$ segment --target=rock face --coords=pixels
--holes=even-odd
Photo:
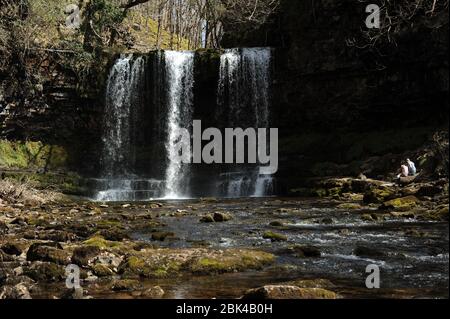
[[[448,53],[448,28],[443,26],[439,28],[422,28],[406,29],[397,39],[395,48],[389,47],[384,56],[349,45],[348,39],[358,38],[364,30],[365,10],[366,3],[359,3],[351,0],[337,1],[303,1],[281,0],[280,13],[274,18],[274,23],[252,32],[235,24],[225,25],[224,47],[271,46],[276,48],[274,71],[273,126],[281,128],[280,133],[280,168],[278,181],[286,187],[298,187],[298,180],[310,176],[356,176],[362,172],[373,178],[384,171],[397,171],[399,164],[382,158],[387,153],[397,154],[417,148],[426,141],[427,134],[440,127],[448,129],[448,63],[444,62]],[[362,167],[361,159],[375,158],[372,167]],[[448,15],[438,19],[448,20]]]
[[[296,286],[278,285],[270,285],[255,289],[247,291],[243,297],[243,299],[336,299],[337,295],[333,292],[322,288],[301,288]]]

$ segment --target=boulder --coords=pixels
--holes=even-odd
[[[141,295],[140,297],[142,298],[149,299],[159,299],[163,298],[164,294],[165,294],[164,290],[160,287],[159,286],[155,286],[145,290]]]
[[[74,264],[81,266],[88,266],[90,258],[91,259],[92,259],[100,254],[100,248],[96,246],[80,246],[82,247],[77,247],[73,252],[71,260]]]
[[[270,231],[268,231],[264,233],[263,236],[264,239],[269,239],[273,242],[287,241],[288,240],[287,236]]]
[[[60,244],[55,242],[50,242],[46,243],[36,243],[32,244],[28,250],[27,255],[27,261],[43,261],[52,262],[61,265],[66,265],[70,263],[71,258],[71,254],[67,251],[63,250]]]
[[[3,252],[9,255],[13,255],[17,256],[21,255],[24,249],[25,245],[20,243],[10,242],[3,244],[0,248]]]
[[[420,201],[414,196],[405,196],[407,197],[398,198],[394,199],[384,202],[382,206],[380,207],[383,209],[393,209],[399,211],[407,211],[412,209],[415,208]]]
[[[64,267],[61,266],[54,263],[46,262],[34,262],[31,266],[24,269],[24,274],[29,277],[36,281],[53,282],[63,281],[66,277],[65,271]]]
[[[152,240],[157,241],[163,241],[168,237],[173,237],[175,234],[171,232],[155,232],[153,233],[152,234]]]
[[[0,290],[0,299],[32,299],[28,288],[25,284],[21,283],[18,284],[14,286],[3,286]]]
[[[138,280],[125,279],[123,280],[117,280],[112,286],[112,290],[115,291],[132,291],[138,289],[140,284]]]
[[[258,299],[262,300],[267,299],[337,299],[337,295],[333,292],[322,288],[301,288],[297,286],[281,285],[268,285],[266,286],[249,290],[244,294],[243,299]]]
[[[364,200],[363,198],[364,203],[368,204],[375,203],[382,203],[393,198],[395,198],[397,192],[396,191],[394,187],[395,186],[390,186],[384,185],[386,186],[381,186],[374,188],[372,188],[364,194]]]
[[[97,264],[92,267],[92,270],[95,276],[100,277],[106,277],[110,276],[114,274],[113,270],[112,270],[107,266],[103,264]]]
[[[384,257],[385,255],[385,253],[378,249],[365,246],[357,246],[354,250],[353,254],[356,256],[365,258],[380,257]]]

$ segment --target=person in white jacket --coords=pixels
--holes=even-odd
[[[409,173],[410,176],[415,176],[417,173],[417,171],[415,163],[413,162],[412,162],[408,157],[407,162]]]

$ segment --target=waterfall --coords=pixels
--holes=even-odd
[[[220,56],[220,67],[216,64],[215,82],[205,92],[201,84],[207,79],[214,79],[210,70],[194,69],[195,57],[195,52],[155,51],[145,55],[122,55],[111,68],[106,86],[105,107],[103,125],[101,167],[98,178],[91,179],[94,199],[101,201],[145,201],[157,198],[176,199],[205,196],[243,197],[251,196],[260,197],[273,195],[274,181],[272,176],[259,174],[259,168],[254,165],[236,165],[232,164],[221,166],[183,164],[178,161],[180,148],[191,149],[190,140],[184,145],[178,129],[186,129],[192,134],[193,119],[206,119],[212,127],[268,128],[270,123],[270,78],[271,50],[267,48],[228,49]],[[200,76],[196,82],[195,76]]]
[[[145,59],[140,56],[135,58],[131,55],[123,55],[116,61],[111,70],[107,80],[102,142],[102,165],[101,178],[93,179],[94,187],[97,191],[95,198],[99,201],[127,201],[144,200],[159,196],[162,182],[154,179],[139,178],[135,173],[135,163],[136,151],[134,138],[138,135],[137,122],[140,114],[139,106],[144,98],[142,94],[144,88],[145,72]]]
[[[227,124],[231,127],[238,127],[269,128],[270,120],[270,78],[271,48],[245,48],[243,49],[229,49],[221,56],[220,65],[220,78],[218,86],[218,104],[222,110],[222,116],[227,116]],[[228,186],[225,196],[230,197],[250,196],[259,197],[273,194],[273,176],[259,174],[259,166],[254,171],[250,172],[246,170],[231,174],[223,174],[226,178],[225,182]]]
[[[192,125],[194,71],[193,73],[194,59],[194,52],[185,52],[165,51],[165,57],[166,73],[168,84],[168,90],[167,137],[165,145],[167,153],[167,157],[168,163],[166,171],[166,179],[165,198],[180,198],[188,196],[187,190],[189,179],[189,167],[175,160],[178,155],[179,150],[174,145],[179,138],[178,133],[178,128],[182,128],[189,129]]]
[[[133,64],[131,55],[127,56],[123,56],[116,61],[109,74],[106,91],[103,138],[103,177],[117,177],[127,175],[128,171],[132,164],[130,138],[130,126],[131,98],[133,93],[132,89],[139,77],[140,73],[139,67],[141,63],[137,61]]]

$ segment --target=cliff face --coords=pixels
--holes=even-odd
[[[88,174],[96,169],[96,153],[99,148],[103,99],[99,98],[102,94],[105,74],[96,73],[96,81],[91,81],[86,88],[75,73],[69,69],[65,68],[53,54],[49,53],[45,58],[34,59],[32,56],[27,62],[36,72],[31,75],[23,70],[28,67],[13,59],[6,63],[0,73],[0,137],[12,141],[34,141],[64,149],[64,153],[67,153],[67,160],[62,161],[59,170],[73,170]],[[44,167],[28,167],[32,169]]]
[[[413,150],[424,142],[432,131],[441,128],[448,130],[448,12],[428,22],[405,31],[396,38],[396,45],[385,46],[379,55],[376,47],[363,49],[350,46],[349,42],[360,37],[365,27],[365,5],[354,1],[298,1],[284,0],[279,13],[272,24],[264,26],[255,32],[239,32],[235,26],[226,26],[225,47],[250,46],[272,46],[277,48],[274,63],[272,125],[280,128],[281,138],[280,155],[282,159],[280,178],[288,188],[306,176],[352,174],[361,172],[362,161],[370,157]],[[377,174],[368,170],[367,174]]]

